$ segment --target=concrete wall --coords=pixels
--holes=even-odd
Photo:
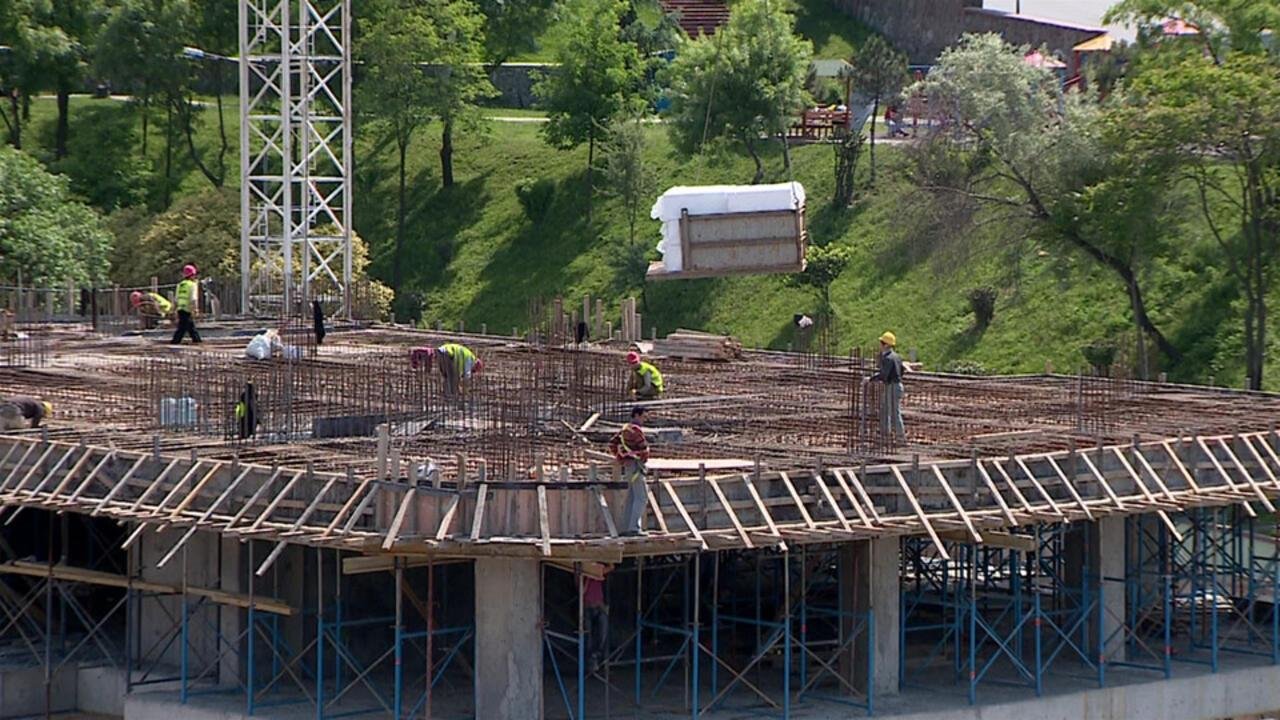
[[[525,108],[531,107],[536,101],[533,91],[534,84],[540,75],[547,72],[555,72],[555,67],[539,64],[528,64],[514,63],[501,66],[489,77],[500,96],[488,102],[496,107]]]
[[[906,53],[911,64],[932,64],[943,49],[953,44],[965,33],[998,33],[1012,44],[1045,45],[1069,62],[1071,47],[1102,32],[1101,28],[1091,28],[1054,21],[982,9],[982,0],[833,0],[839,9],[882,33],[896,47]]]
[[[488,720],[540,720],[543,716],[543,655],[541,617],[542,592],[541,581],[541,563],[536,560],[497,558],[482,558],[475,561],[475,687],[476,717]]]

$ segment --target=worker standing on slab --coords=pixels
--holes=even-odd
[[[27,428],[38,428],[42,421],[50,417],[53,412],[53,405],[49,402],[30,397],[14,397],[0,402],[0,430],[17,430]]]
[[[173,313],[173,303],[159,293],[151,292],[133,291],[130,296],[131,307],[142,317],[144,329],[156,328],[159,320],[170,317]]]
[[[435,349],[434,355],[441,374],[444,378],[446,394],[451,396],[459,393],[463,381],[482,371],[483,363],[471,349],[459,343],[445,343]]]
[[[186,335],[190,336],[193,343],[198,344],[202,342],[201,338],[195,324],[194,318],[199,308],[199,288],[197,279],[198,271],[195,265],[187,263],[182,270],[183,280],[178,283],[175,296],[177,317],[177,327],[170,344],[180,344]]]
[[[642,360],[639,354],[635,351],[627,353],[626,360],[631,370],[626,389],[628,397],[643,400],[656,400],[664,391],[664,382],[662,374],[655,366]]]
[[[904,391],[902,382],[904,366],[901,358],[896,351],[896,336],[892,331],[886,331],[879,337],[880,349],[878,370],[872,375],[863,379],[864,389],[867,383],[874,381],[883,383],[884,391],[881,401],[880,421],[882,437],[895,439],[902,442],[906,441],[904,424],[901,413],[901,402]]]
[[[621,477],[629,483],[624,515],[623,530],[624,535],[642,535],[642,519],[647,500],[646,471],[645,464],[649,458],[649,450],[643,429],[643,425],[647,419],[647,409],[643,407],[634,407],[631,411],[631,421],[623,426],[620,431],[611,438],[608,449],[621,467]]]

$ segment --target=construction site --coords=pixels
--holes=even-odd
[[[1280,526],[1280,395],[1131,379],[1121,367],[1007,376],[907,372],[901,406],[906,438],[892,431],[875,349],[837,347],[821,324],[799,324],[787,350],[744,349],[734,338],[688,330],[657,334],[632,299],[556,298],[532,302],[523,328],[466,327],[426,318],[412,326],[375,317],[352,270],[351,0],[239,0],[239,65],[241,248],[239,277],[190,284],[178,322],[199,322],[203,343],[170,345],[171,325],[131,309],[130,293],[170,294],[169,277],[144,288],[1,287],[0,398],[33,398],[53,409],[30,426],[0,431],[0,718],[84,714],[129,720],[364,717],[517,720],[609,718],[1039,718],[1234,718],[1280,710]],[[802,270],[807,259],[803,187],[760,186],[779,197],[750,214],[704,208],[721,199],[690,187],[669,202],[654,280]],[[624,525],[630,483],[609,446],[626,426],[648,441],[639,534]],[[456,384],[423,359],[448,343],[466,345],[483,364]],[[666,389],[656,400],[628,396],[629,353],[661,367]],[[648,410],[643,429],[628,425],[637,406]],[[264,355],[251,350],[268,329],[273,340]],[[870,342],[885,328],[857,328]]]

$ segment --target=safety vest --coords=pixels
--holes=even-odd
[[[177,284],[175,300],[178,311],[191,312],[193,306],[198,300],[198,285],[196,281],[191,279],[185,279]]]
[[[149,292],[147,294],[154,304],[161,315],[167,315],[173,310],[173,305],[166,297],[154,292]]]
[[[456,343],[448,343],[441,345],[439,349],[445,353],[453,360],[455,368],[459,377],[464,375],[468,359],[473,366],[477,361],[477,357],[470,349],[463,345]]]
[[[664,383],[662,375],[658,369],[653,365],[647,362],[641,361],[636,370],[637,374],[641,376],[648,376],[657,392],[661,393],[664,392]]]

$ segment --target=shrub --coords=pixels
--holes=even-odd
[[[985,366],[978,362],[970,360],[958,360],[950,363],[943,369],[947,373],[963,375],[982,376],[991,374]]]
[[[1116,359],[1117,349],[1115,345],[1108,341],[1096,341],[1082,347],[1082,354],[1098,376],[1109,376],[1111,367]]]
[[[556,188],[555,181],[550,178],[524,178],[515,186],[515,192],[526,217],[535,224],[540,223],[547,215],[553,202]]]
[[[979,330],[985,330],[993,318],[998,293],[996,289],[988,286],[984,286],[970,290],[967,297],[975,319],[975,327]]]

